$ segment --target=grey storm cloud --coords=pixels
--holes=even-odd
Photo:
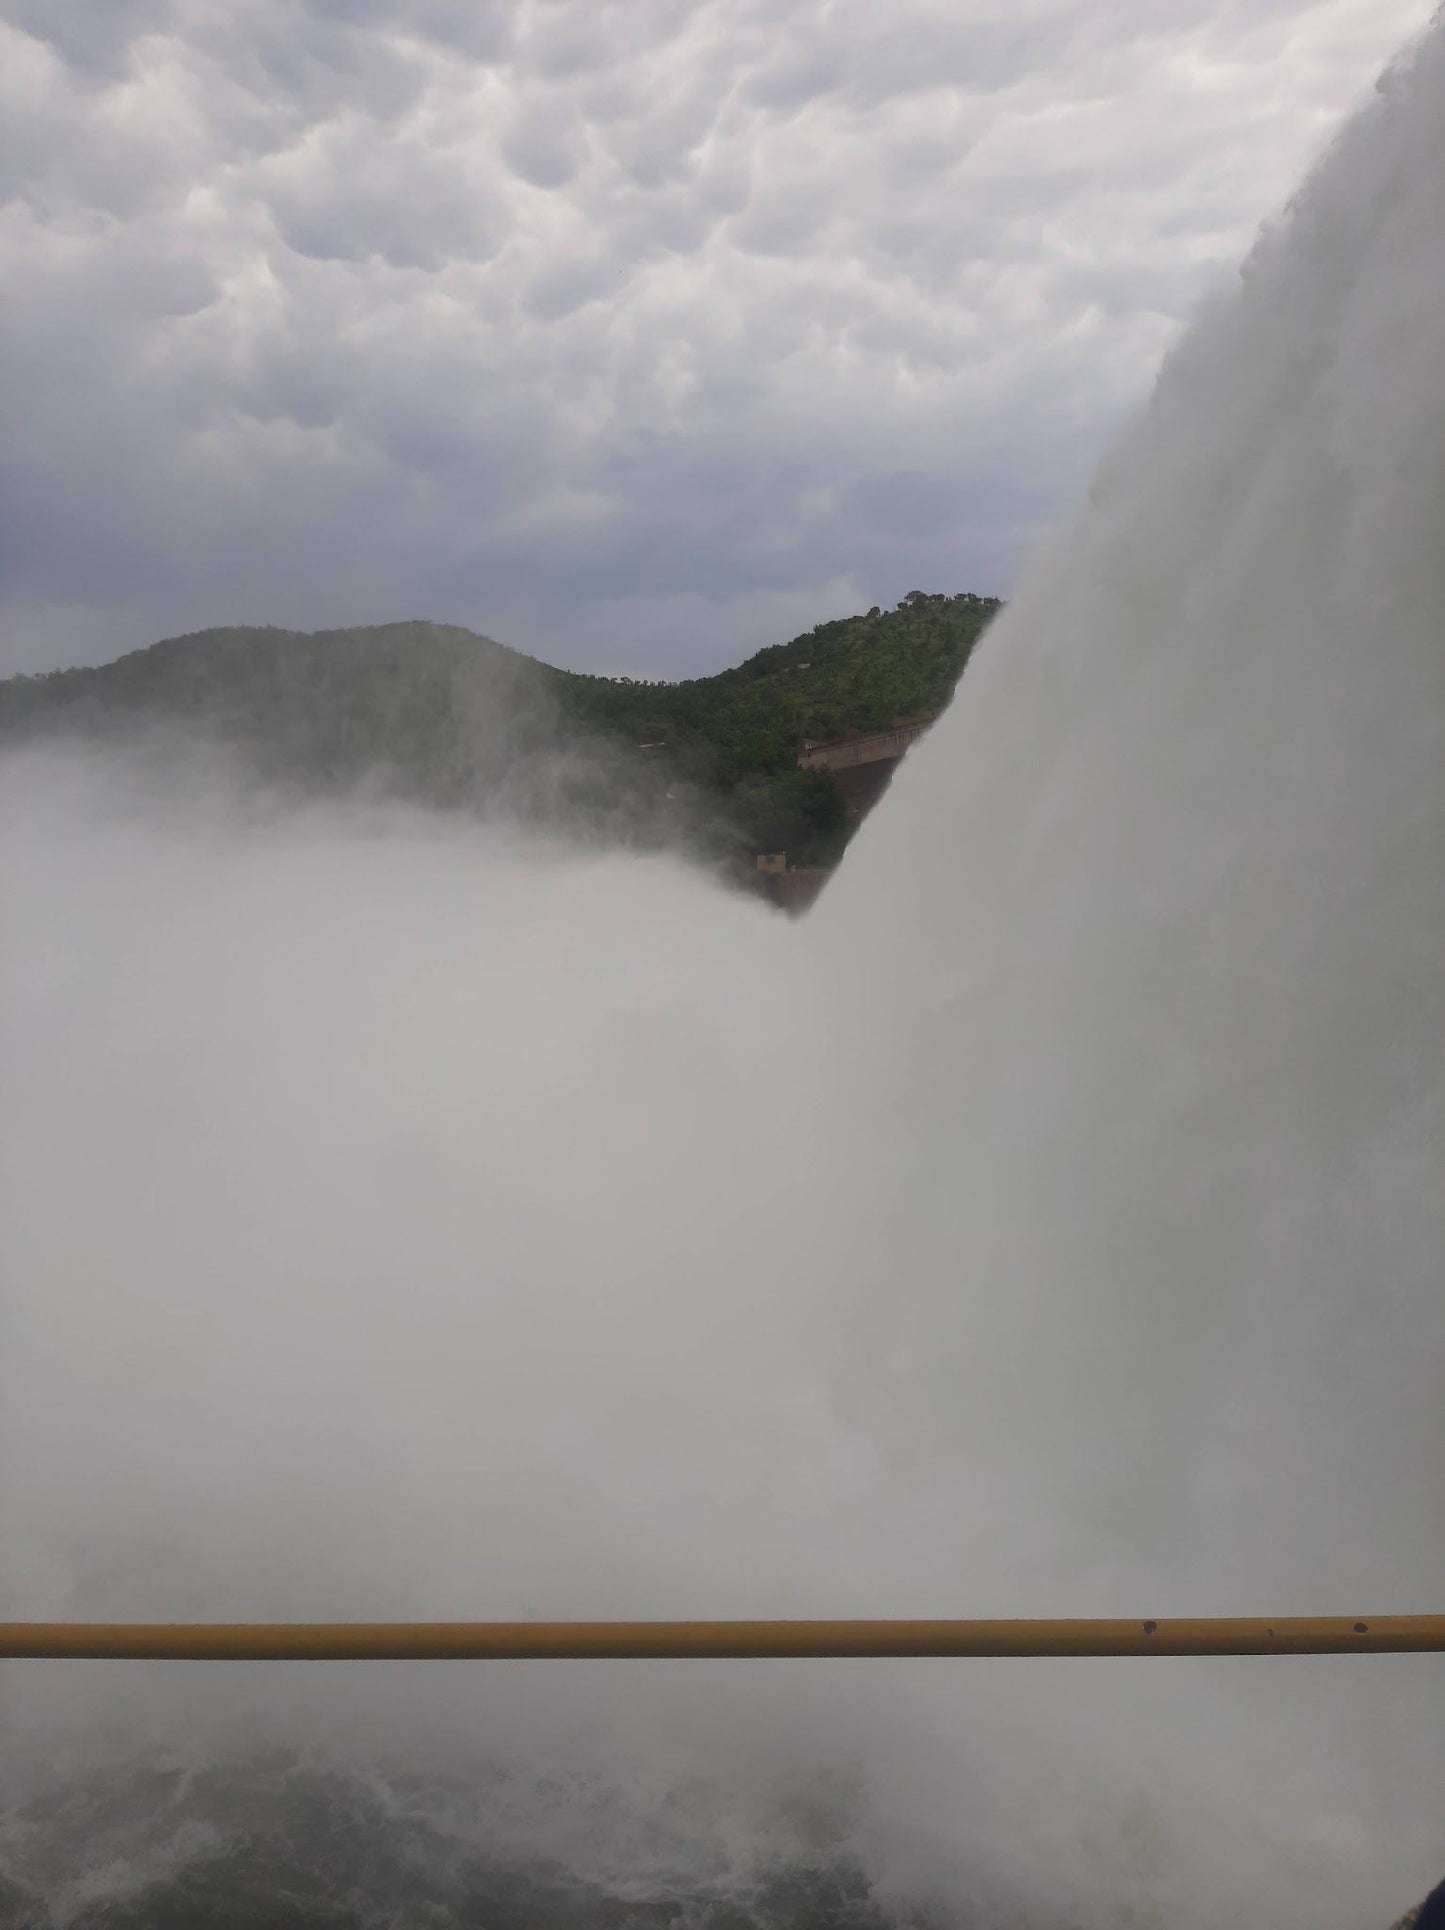
[[[421,615],[468,623],[559,662],[658,676],[704,670],[825,617],[922,587],[1006,592],[1025,550],[1081,486],[1110,429],[1146,389],[1163,351],[1398,45],[1426,24],[1430,0],[935,0],[275,0],[92,0],[59,7],[32,0],[4,9],[0,56],[4,141],[5,582],[0,597],[8,668],[87,660],[207,623],[271,621],[300,627]]]

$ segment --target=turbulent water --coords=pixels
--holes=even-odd
[[[1184,341],[1080,512],[978,652],[952,711],[911,760],[813,916],[794,927],[662,860],[586,859],[420,812],[285,808],[229,774],[63,754],[11,758],[1,772],[7,904],[0,1608],[6,1615],[195,1618],[876,1613],[1380,1613],[1445,1599],[1442,1495],[1445,1022],[1445,38],[1438,29],[1352,125],[1222,303]],[[1445,1675],[1432,1657],[1197,1662],[241,1666],[13,1665],[6,1671],[0,1917],[37,1926],[697,1926],[1339,1927],[1385,1922],[1440,1874]]]

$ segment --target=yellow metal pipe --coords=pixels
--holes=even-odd
[[[122,1658],[164,1660],[640,1659],[891,1657],[1201,1656],[1445,1651],[1445,1615],[1395,1615],[1379,1617],[1003,1620],[815,1620],[181,1624],[149,1623],[0,1623],[0,1658]]]

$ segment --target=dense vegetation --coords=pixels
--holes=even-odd
[[[638,744],[665,744],[690,782],[728,798],[729,816],[750,850],[785,850],[798,863],[830,863],[840,856],[848,831],[836,785],[829,776],[797,768],[799,743],[884,727],[901,717],[936,713],[948,703],[973,643],[999,604],[967,593],[951,597],[914,591],[891,612],[879,611],[824,623],[788,643],[763,649],[740,665],[705,679],[652,684],[589,678],[571,680],[569,708],[580,720],[626,733]]]
[[[503,813],[530,823],[562,824],[590,841],[682,846],[744,875],[758,850],[786,850],[795,863],[828,863],[840,855],[849,827],[830,776],[797,768],[799,744],[942,709],[981,630],[998,607],[993,599],[911,593],[894,610],[835,620],[714,676],[666,684],[558,671],[459,627],[406,623],[306,635],[267,628],[213,630],[156,644],[98,668],[69,670],[0,682],[0,743],[75,732],[106,737],[203,732],[237,748],[272,782],[328,789],[360,785],[439,806]]]

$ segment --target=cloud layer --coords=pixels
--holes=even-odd
[[[12,194],[0,216],[0,253],[13,294],[2,348],[14,391],[7,413],[6,667],[100,659],[168,632],[238,620],[310,626],[421,614],[469,623],[563,663],[669,676],[705,669],[829,615],[925,586],[1006,591],[1030,539],[1076,490],[1109,429],[1146,387],[1164,348],[1395,47],[1426,21],[1429,0],[1010,0],[911,0],[882,12],[866,0],[316,0],[211,8],[195,0],[107,0],[60,10],[21,0],[0,32]]]

